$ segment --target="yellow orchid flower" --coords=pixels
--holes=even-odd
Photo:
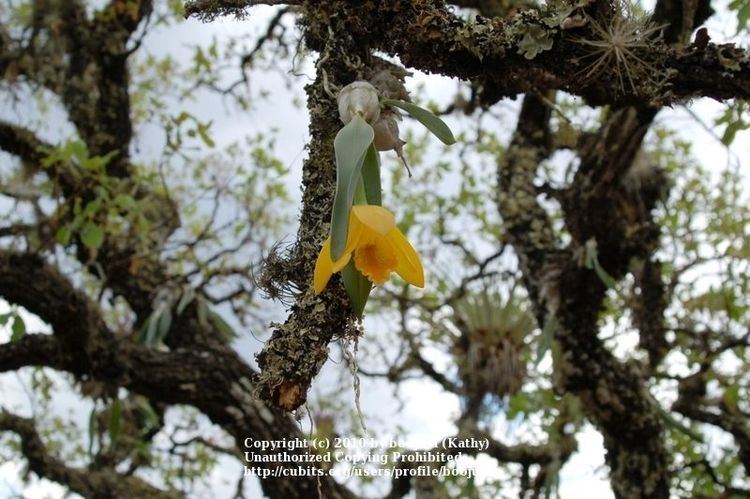
[[[354,205],[350,211],[348,234],[345,249],[340,259],[334,262],[331,255],[331,241],[330,236],[324,243],[317,260],[314,275],[314,290],[317,295],[324,289],[333,273],[341,271],[348,263],[353,256],[355,267],[374,284],[382,285],[394,271],[410,284],[422,288],[424,284],[424,271],[418,255],[406,238],[396,226],[394,215],[383,207],[371,205]]]

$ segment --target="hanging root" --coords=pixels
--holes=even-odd
[[[361,390],[360,379],[358,375],[358,366],[356,358],[357,346],[356,340],[348,340],[343,337],[340,341],[343,354],[350,372],[353,378],[353,385],[355,397],[355,404],[362,429],[366,433],[367,429],[363,412],[361,408],[360,400]]]

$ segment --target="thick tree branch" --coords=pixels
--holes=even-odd
[[[0,345],[0,372],[17,369],[25,365],[45,366],[69,372],[79,379],[93,379],[115,386],[120,386],[156,401],[171,404],[185,404],[194,406],[233,436],[239,448],[244,448],[244,439],[277,440],[303,437],[296,424],[287,414],[269,409],[253,396],[256,373],[228,346],[217,340],[164,352],[152,350],[133,342],[130,337],[116,338],[107,330],[99,315],[97,306],[82,293],[76,290],[64,276],[36,256],[0,251],[0,297],[23,306],[52,326],[54,336],[30,335],[17,342]],[[288,475],[294,478],[268,478],[262,481],[264,492],[271,497],[313,497],[320,486],[325,497],[338,498],[350,497],[349,492],[327,476],[321,477]],[[186,310],[184,318],[175,326],[195,330],[202,329],[196,316],[189,315]],[[297,470],[297,463],[284,463],[282,467]],[[274,467],[275,463],[255,463],[261,467]]]
[[[27,366],[44,365],[55,369],[66,370],[73,362],[71,355],[60,345],[60,341],[52,335],[40,334],[27,334],[15,342],[0,344],[0,373],[14,371]]]
[[[305,437],[291,418],[286,414],[268,408],[254,397],[252,380],[255,374],[231,349],[222,345],[201,351],[182,349],[172,352],[157,352],[123,339],[111,347],[97,346],[97,354],[112,360],[109,365],[98,364],[87,370],[61,353],[48,357],[45,353],[55,353],[55,346],[52,339],[43,341],[39,337],[31,341],[26,338],[17,343],[0,345],[0,372],[19,368],[20,360],[12,360],[14,355],[21,353],[24,362],[63,370],[71,373],[80,379],[89,377],[116,386],[121,386],[133,392],[163,403],[193,405],[231,435],[240,449],[244,449],[245,439],[279,441]],[[315,497],[320,486],[324,498],[352,498],[350,493],[328,476],[298,476],[298,463],[284,463],[279,465],[291,474],[260,480],[264,493],[273,498],[300,498]],[[247,465],[274,470],[277,465],[273,463],[250,463]],[[297,449],[296,453],[305,453],[306,449]],[[46,351],[35,351],[42,346]]]
[[[185,17],[196,17],[201,20],[206,21],[212,20],[219,16],[232,15],[241,18],[246,14],[248,9],[254,6],[261,5],[267,5],[271,6],[282,5],[298,5],[302,2],[299,0],[188,0],[185,4]]]
[[[16,433],[21,438],[21,451],[28,461],[29,469],[39,476],[61,484],[86,497],[101,498],[149,497],[174,499],[182,495],[174,491],[164,491],[153,486],[138,477],[122,475],[113,469],[87,469],[70,467],[65,462],[51,454],[42,441],[37,431],[33,420],[20,417],[0,408],[0,431],[8,431]]]
[[[639,75],[632,88],[622,88],[613,70],[605,72],[596,77],[581,77],[586,62],[581,62],[581,45],[573,40],[583,38],[596,39],[596,35],[585,27],[574,30],[549,29],[544,23],[545,15],[524,13],[507,22],[494,18],[465,23],[449,12],[437,0],[421,0],[408,3],[392,0],[378,3],[375,12],[360,8],[359,17],[372,20],[373,27],[366,33],[352,33],[352,36],[367,36],[373,45],[393,55],[398,55],[404,64],[428,72],[458,77],[465,80],[479,80],[492,82],[496,98],[532,91],[559,89],[581,96],[596,104],[637,102],[647,100],[667,104],[686,98],[702,96],[722,99],[750,97],[750,64],[744,51],[729,45],[708,44],[704,47],[693,46],[679,51],[653,40],[638,54],[641,59],[653,62],[653,68],[668,77],[667,83],[653,82],[654,72],[644,71]],[[532,26],[539,31],[535,36],[552,40],[552,47],[529,60],[519,53],[521,40]],[[603,2],[596,2],[588,11],[594,11]],[[639,88],[637,96],[633,88]]]
[[[570,197],[571,203],[582,208],[574,213],[566,208],[566,223],[577,220],[581,231],[588,231],[584,237],[573,231],[574,240],[570,249],[559,250],[544,212],[535,199],[534,182],[539,161],[548,151],[545,131],[549,114],[547,103],[532,95],[527,95],[524,100],[517,129],[506,153],[499,163],[499,208],[524,272],[524,280],[534,303],[540,323],[553,325],[561,352],[555,366],[557,384],[564,390],[575,394],[581,399],[584,412],[603,433],[612,475],[612,485],[617,497],[668,497],[668,477],[666,452],[661,441],[662,421],[638,373],[631,367],[621,364],[604,346],[598,336],[598,315],[606,289],[595,272],[582,267],[574,254],[581,252],[580,242],[599,235],[590,231],[612,231],[602,254],[612,251],[623,259],[627,256],[612,246],[623,243],[622,231],[613,230],[611,218],[618,215],[611,207],[612,201],[597,209],[607,213],[602,220],[589,219],[594,214],[586,209],[589,199],[602,199],[596,192],[612,192],[613,186],[629,165],[643,135],[641,123],[636,116],[630,118],[632,137],[621,137],[624,149],[616,156],[605,155],[607,149],[621,143],[615,139],[617,127],[611,122],[592,143],[571,189],[576,189],[576,195]],[[587,158],[600,158],[596,166],[588,167]]]
[[[0,252],[0,295],[8,301],[37,312],[41,319],[54,326],[54,333],[59,339],[59,343],[73,360],[83,370],[89,369],[92,361],[91,339],[96,337],[107,338],[109,334],[103,321],[94,307],[92,307],[86,295],[72,287],[67,279],[54,268],[48,265],[38,255],[7,252]]]
[[[316,81],[307,87],[308,99],[307,106],[311,114],[309,156],[303,166],[303,190],[302,209],[295,247],[290,260],[276,267],[270,265],[265,269],[266,275],[279,281],[291,281],[292,286],[298,290],[297,298],[285,323],[276,327],[273,334],[257,357],[261,373],[258,382],[259,392],[264,400],[287,411],[294,410],[305,402],[310,384],[328,358],[328,344],[335,338],[356,338],[360,333],[338,276],[334,277],[321,296],[315,296],[311,285],[314,266],[319,250],[330,229],[330,216],[336,176],[333,140],[341,125],[335,98],[329,94],[326,85],[343,86],[357,78],[357,69],[348,62],[356,58],[365,59],[370,55],[349,36],[329,36],[329,20],[322,11],[307,19],[317,30],[325,27],[323,54],[319,62]],[[334,34],[344,33],[345,26],[331,26]]]
[[[481,19],[468,23],[454,16],[440,0],[389,0],[373,3],[345,1],[307,4],[306,17],[323,8],[332,19],[342,18],[341,14],[349,9],[357,9],[356,17],[368,21],[355,26],[350,35],[398,57],[406,65],[428,72],[492,83],[494,100],[527,92],[560,89],[586,98],[593,104],[622,104],[646,100],[666,105],[681,99],[703,96],[721,100],[733,98],[750,98],[750,65],[746,52],[731,45],[706,44],[677,50],[654,39],[637,49],[639,58],[651,62],[651,68],[636,75],[631,88],[622,88],[621,80],[610,70],[593,77],[581,77],[586,73],[580,39],[596,40],[596,34],[586,27],[563,31],[558,24],[548,25],[558,12],[549,9],[541,12],[525,11],[508,20],[497,18]],[[202,19],[212,19],[217,15],[238,13],[258,2],[246,0],[230,0],[226,2],[198,2],[187,3],[187,15],[211,12]],[[538,42],[551,41],[551,47],[528,59],[522,55],[524,38],[531,28]],[[698,23],[710,13],[710,8],[701,3],[693,12]],[[678,32],[666,34],[668,42],[690,31],[693,26],[679,26]],[[661,9],[654,16],[659,23],[677,10]],[[599,1],[586,8],[591,12],[602,10],[605,2]],[[664,81],[654,81],[655,73],[661,74]],[[325,33],[317,33],[317,39],[325,39]]]

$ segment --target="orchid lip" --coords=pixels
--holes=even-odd
[[[420,258],[412,246],[396,225],[395,218],[391,212],[383,207],[371,205],[354,205],[351,211],[349,230],[345,248],[340,259],[334,262],[330,250],[330,237],[325,241],[317,259],[314,274],[314,289],[316,294],[322,292],[333,274],[343,269],[353,257],[355,268],[375,285],[382,285],[394,271],[410,284],[419,287],[424,287],[424,273]]]

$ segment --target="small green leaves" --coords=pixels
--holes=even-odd
[[[13,342],[20,340],[26,333],[26,328],[25,323],[17,312],[14,316],[13,324],[11,329],[12,333],[11,336],[10,341]]]
[[[202,122],[190,113],[183,111],[178,115],[171,118],[170,122],[166,124],[167,140],[167,147],[176,151],[180,149],[183,145],[184,140],[183,135],[192,139],[199,138],[208,148],[214,148],[216,145],[211,135],[210,129],[212,121]]]
[[[179,299],[174,295],[164,297],[155,304],[152,312],[142,326],[137,340],[147,346],[153,348],[161,344],[170,331],[174,318],[182,316],[190,305],[194,305],[197,318],[201,326],[215,330],[223,340],[229,342],[237,337],[237,333],[219,314],[210,308],[205,298],[197,294],[194,289],[187,287],[179,295]]]
[[[68,245],[71,239],[72,233],[71,228],[67,225],[62,225],[57,231],[55,235],[55,239],[59,245],[60,244],[64,246]]]
[[[371,126],[362,119],[359,115],[355,115],[353,119],[339,131],[334,141],[337,170],[337,185],[332,212],[331,225],[331,253],[334,260],[338,260],[343,253],[346,243],[350,211],[361,172],[366,153],[374,138],[374,132]]]
[[[739,100],[727,105],[725,111],[719,118],[715,120],[715,125],[727,125],[721,138],[721,142],[726,146],[730,146],[733,142],[737,133],[746,130],[750,128],[750,121],[747,117],[748,106],[746,102]]]
[[[113,157],[117,155],[118,151],[112,151],[104,155],[96,156],[90,156],[86,144],[78,140],[71,140],[59,147],[53,148],[47,151],[47,155],[41,162],[43,168],[48,168],[57,163],[74,161],[85,171],[91,173],[104,173],[106,167]],[[75,172],[77,175],[81,172]]]
[[[356,269],[353,262],[351,260],[341,272],[344,285],[350,300],[352,308],[358,317],[362,317],[366,303],[372,288],[371,282]]]
[[[176,312],[178,316],[182,314],[186,307],[195,300],[196,296],[195,292],[192,287],[187,287],[183,292],[178,303],[176,308]]]
[[[383,104],[397,107],[405,111],[412,117],[417,120],[446,145],[450,145],[455,143],[455,139],[449,127],[439,118],[428,110],[411,103],[398,100],[388,99],[384,99]]]
[[[750,21],[750,0],[733,0],[729,5],[730,10],[736,11],[736,14],[738,22],[736,35],[740,33],[747,28]]]
[[[9,312],[4,314],[0,314],[0,326],[6,326],[12,319],[10,342],[15,342],[21,339],[25,335],[27,331],[25,323],[17,310],[14,308]]]
[[[81,241],[88,249],[96,249],[100,247],[104,240],[104,232],[100,226],[91,221],[87,221],[83,226],[80,233]]]

